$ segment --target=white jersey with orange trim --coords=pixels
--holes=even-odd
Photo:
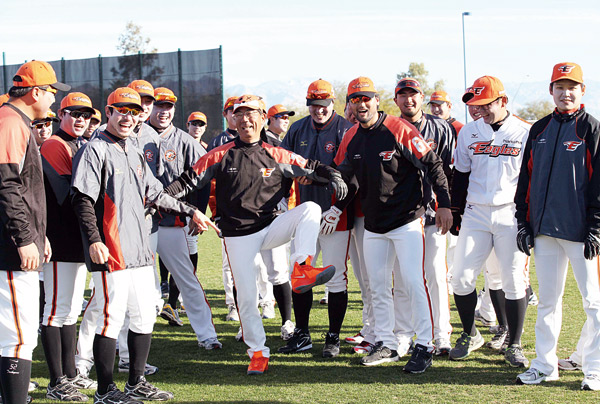
[[[454,166],[456,170],[465,173],[470,172],[467,201],[473,203],[491,206],[497,206],[513,202],[523,157],[523,153],[531,125],[517,117],[510,115],[501,126],[499,130],[494,132],[491,126],[487,124],[481,119],[469,123],[464,126],[458,139],[454,157]]]

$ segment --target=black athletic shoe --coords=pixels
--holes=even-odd
[[[294,330],[294,334],[291,339],[289,339],[286,345],[279,348],[277,352],[287,354],[300,352],[308,350],[312,348],[312,341],[310,335],[310,333],[302,331],[303,330],[297,328]]]
[[[404,371],[410,373],[423,373],[428,368],[432,365],[432,352],[428,352],[428,348],[418,343],[414,348],[411,358],[403,368]]]
[[[96,391],[94,398],[94,404],[143,404],[143,402],[131,398],[126,394],[118,389],[114,383],[108,386],[108,390],[105,394],[101,395]]]
[[[66,376],[61,376],[63,377],[59,378],[56,385],[52,387],[53,386],[48,385],[47,388],[46,398],[53,400],[66,401],[84,402],[89,400],[88,396],[82,393],[70,383]]]
[[[169,285],[168,281],[162,281],[160,285],[161,293],[161,297],[164,299],[168,299],[169,295]]]
[[[132,387],[127,381],[124,391],[126,395],[133,399],[148,401],[164,401],[169,400],[174,398],[173,392],[164,391],[159,389],[150,383],[141,375],[139,382]]]
[[[399,356],[397,350],[393,350],[383,345],[383,341],[378,341],[375,345],[370,354],[364,357],[362,357],[360,363],[365,366],[373,366],[388,362],[395,362],[399,360]]]
[[[340,343],[339,334],[335,333],[327,333],[325,337],[325,343],[322,354],[323,358],[330,358],[334,357],[338,355],[340,351]]]

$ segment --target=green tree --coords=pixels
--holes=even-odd
[[[397,74],[397,81],[401,80],[402,78],[411,77],[417,79],[421,85],[423,91],[426,96],[430,96],[434,91],[438,91],[443,90],[444,84],[444,80],[439,80],[433,83],[433,87],[429,87],[428,78],[429,72],[425,67],[424,63],[411,62],[407,71]]]
[[[516,113],[520,118],[530,121],[536,121],[551,113],[554,109],[554,105],[551,101],[543,100],[534,101],[526,103],[524,107],[517,110]]]

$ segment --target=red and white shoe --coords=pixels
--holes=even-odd
[[[360,344],[364,339],[364,337],[360,332],[355,335],[350,337],[346,337],[345,340],[345,342],[349,344],[354,345]]]
[[[370,343],[364,340],[362,342],[354,347],[353,348],[354,352],[358,354],[370,354],[373,348],[373,344]]]
[[[323,284],[329,281],[335,275],[335,267],[332,265],[322,268],[315,268],[308,264],[302,265],[298,263],[295,263],[291,277],[292,290],[296,293],[304,293],[310,290],[315,286]]]
[[[262,351],[258,351],[254,353],[247,371],[247,375],[262,375],[268,368],[269,357],[263,357]]]

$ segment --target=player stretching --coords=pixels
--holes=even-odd
[[[582,365],[584,376],[581,388],[585,390],[600,390],[600,289],[598,275],[600,243],[600,122],[587,113],[580,102],[585,90],[581,67],[573,62],[556,64],[552,71],[550,89],[556,108],[554,112],[535,123],[531,129],[527,142],[515,198],[519,231],[516,239],[519,249],[529,255],[529,248],[534,248],[539,287],[539,302],[536,326],[536,356],[529,370],[517,376],[517,382],[523,384],[537,384],[558,379],[558,358],[556,354],[557,343],[562,321],[562,302],[568,265],[570,261],[583,301],[583,306],[586,313],[586,342],[583,346]]]

